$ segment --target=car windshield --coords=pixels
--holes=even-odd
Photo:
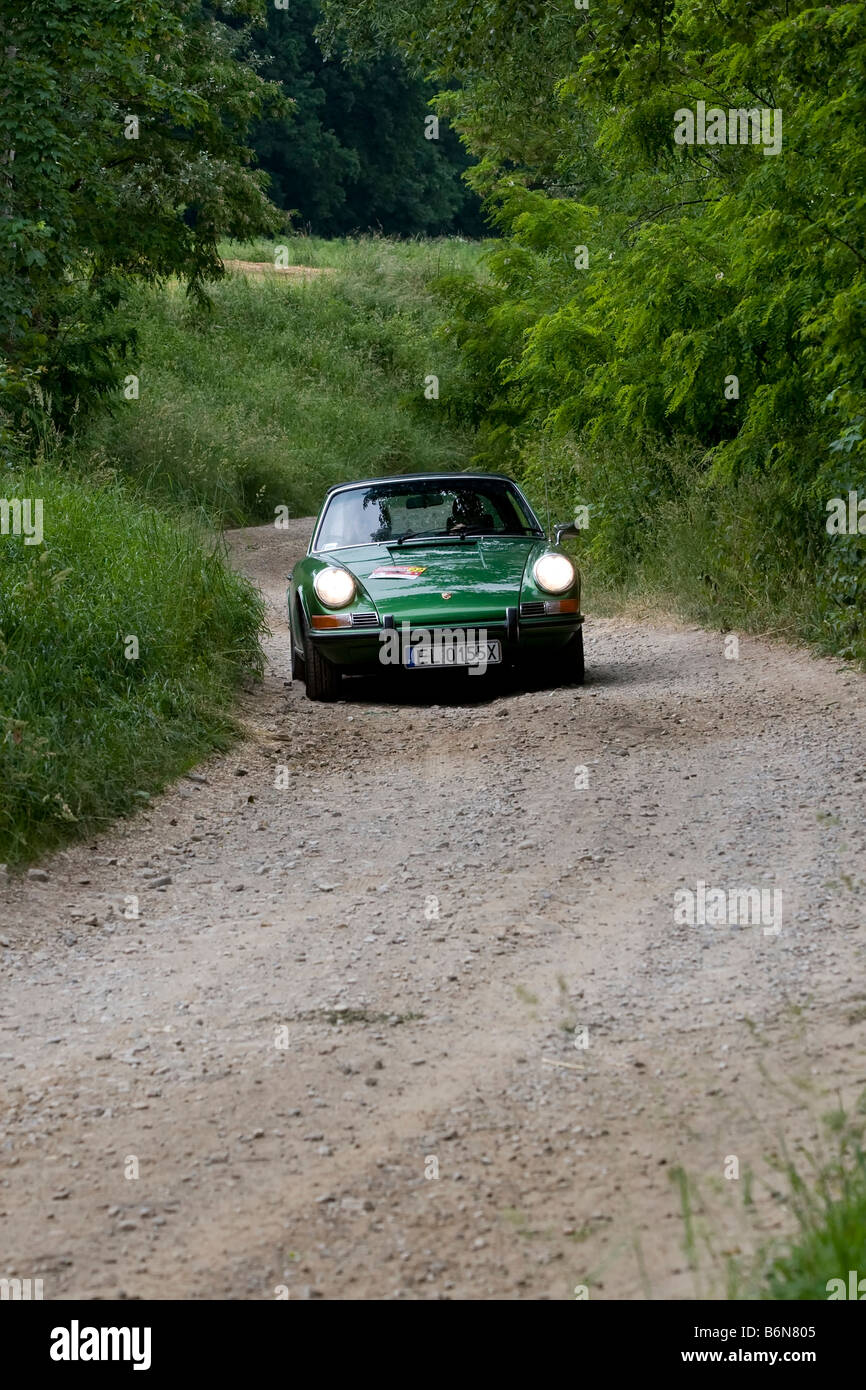
[[[324,512],[316,543],[316,551],[374,543],[404,541],[424,537],[460,537],[464,535],[541,535],[541,528],[514,486],[503,480],[491,478],[466,480],[441,479],[395,481],[351,488],[334,494]]]

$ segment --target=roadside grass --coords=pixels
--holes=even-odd
[[[824,485],[817,476],[808,496],[773,474],[739,479],[715,478],[703,463],[703,450],[684,439],[645,447],[639,457],[628,443],[602,440],[580,446],[572,442],[540,442],[514,467],[540,517],[546,517],[548,504],[553,522],[571,520],[580,504],[588,508],[588,524],[582,536],[565,544],[582,568],[586,592],[585,609],[602,615],[644,613],[651,620],[667,613],[717,632],[751,632],[797,644],[809,643],[826,653],[866,666],[866,611],[856,597],[866,546],[859,536],[828,538],[825,528]]]
[[[429,288],[437,275],[476,264],[479,246],[453,239],[399,243],[376,237],[332,241],[293,236],[280,242],[224,243],[223,258],[274,263],[275,247],[285,245],[290,263],[335,268],[336,274],[306,280],[273,274],[253,276],[232,272],[210,288],[211,309],[196,306],[177,283],[132,292],[139,333],[137,363],[129,368],[139,379],[139,399],[118,401],[111,413],[94,420],[75,444],[74,455],[82,471],[114,469],[151,496],[204,510],[214,523],[230,526],[268,520],[281,505],[293,516],[315,513],[328,485],[355,477],[464,467],[472,455],[470,433],[450,423],[437,400],[424,398],[425,378],[437,375],[444,395],[455,356],[443,326],[443,311]]]
[[[717,1297],[722,1277],[729,1300],[816,1301],[849,1297],[849,1273],[855,1270],[857,1279],[866,1279],[866,1150],[864,1146],[865,1091],[852,1114],[841,1107],[823,1116],[812,1147],[800,1144],[795,1158],[782,1140],[776,1143],[767,1156],[773,1177],[761,1178],[747,1166],[737,1181],[697,1182],[679,1166],[670,1172],[680,1197],[684,1249],[697,1287],[696,1297]],[[743,1219],[749,1219],[751,1255],[743,1255],[738,1247],[720,1250],[718,1232],[724,1221],[719,1201],[735,1190],[742,1199]],[[789,1235],[767,1239],[759,1233],[772,1213],[783,1213]]]
[[[792,1206],[797,1221],[798,1235],[788,1252],[771,1257],[764,1270],[759,1297],[777,1300],[824,1300],[850,1297],[849,1273],[856,1270],[856,1280],[866,1279],[866,1152],[863,1147],[864,1123],[840,1109],[825,1117],[825,1124],[835,1141],[832,1155],[823,1161],[810,1155],[806,1172],[789,1159],[784,1167]],[[859,1115],[866,1113],[866,1091],[859,1102]]]
[[[5,470],[4,496],[43,499],[44,542],[30,545],[14,533],[0,536],[0,860],[14,866],[71,838],[103,828],[111,820],[146,805],[152,794],[213,750],[226,747],[236,732],[231,706],[238,682],[261,669],[260,639],[265,607],[254,589],[225,565],[212,535],[193,520],[157,510],[111,478],[81,478],[50,463]],[[126,656],[134,636],[138,643],[138,657]]]
[[[268,520],[279,506],[298,516],[316,511],[325,487],[344,478],[408,470],[464,467],[470,460],[470,434],[450,423],[437,401],[424,399],[424,379],[434,373],[445,385],[455,357],[431,285],[437,275],[477,265],[479,246],[455,239],[397,243],[373,236],[336,242],[294,236],[283,241],[289,263],[334,269],[334,274],[311,279],[231,273],[211,288],[211,308],[196,304],[178,283],[130,287],[127,308],[137,316],[136,399],[119,399],[70,438],[57,441],[47,423],[29,464],[5,433],[4,496],[43,498],[45,543],[31,546],[15,535],[0,536],[0,861],[13,866],[144,805],[156,790],[235,736],[232,697],[244,675],[261,670],[262,600],[223,560],[212,528]],[[274,263],[275,242],[224,245],[223,258]],[[131,637],[140,643],[137,658],[124,654]]]

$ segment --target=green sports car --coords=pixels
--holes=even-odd
[[[338,699],[343,674],[375,671],[391,665],[407,671],[460,667],[479,675],[492,666],[547,663],[556,681],[582,684],[584,661],[579,571],[558,545],[562,536],[578,534],[573,524],[557,526],[552,544],[520,489],[506,476],[494,474],[446,473],[410,475],[340,484],[327,491],[306,555],[291,574],[288,595],[293,675],[304,680],[308,698],[326,702]]]

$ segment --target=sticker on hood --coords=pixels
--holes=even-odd
[[[375,569],[370,573],[369,578],[417,577],[425,572],[426,567],[395,565],[384,565]]]

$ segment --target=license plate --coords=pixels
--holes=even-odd
[[[428,667],[454,667],[490,665],[502,663],[501,641],[495,641],[421,644],[410,646],[406,652],[406,665],[411,668]]]

